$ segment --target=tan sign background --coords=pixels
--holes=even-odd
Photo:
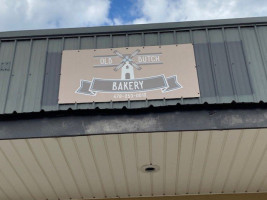
[[[123,101],[132,100],[186,98],[200,97],[193,46],[192,44],[184,44],[182,45],[151,46],[141,47],[118,48],[110,49],[84,50],[69,50],[63,51],[59,96],[59,104],[95,102]]]

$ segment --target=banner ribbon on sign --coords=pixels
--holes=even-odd
[[[87,95],[94,96],[98,93],[120,93],[141,92],[157,90],[161,90],[163,93],[175,90],[182,88],[182,86],[177,80],[177,76],[175,75],[166,78],[165,75],[159,75],[157,76],[153,76],[144,78],[128,79],[107,79],[95,78],[94,77],[92,81],[84,80],[80,80],[80,86],[76,91],[76,93]]]

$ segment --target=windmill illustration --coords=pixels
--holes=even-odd
[[[122,80],[129,79],[134,79],[134,68],[138,69],[136,70],[141,70],[142,68],[135,63],[134,64],[133,57],[137,55],[140,51],[138,48],[136,51],[135,51],[130,55],[125,55],[125,56],[121,54],[121,53],[116,50],[114,52],[115,54],[121,58],[122,58],[122,60],[120,64],[114,68],[114,71],[119,71],[117,70],[121,69],[121,78]]]

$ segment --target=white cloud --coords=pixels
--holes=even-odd
[[[110,0],[0,0],[0,31],[35,29],[56,28],[79,27],[106,25],[132,24],[182,21],[214,19],[261,16],[267,15],[267,4],[266,0],[135,0],[127,1],[132,3],[127,11],[127,21],[119,13],[113,18],[109,18],[109,14],[113,11],[111,7],[111,2],[115,4],[121,3],[117,0],[112,1]],[[125,10],[120,11],[125,13]]]
[[[140,16],[138,17],[131,22],[136,24],[145,23],[168,22],[179,21],[197,20],[216,19],[233,18],[242,17],[246,17],[265,16],[267,12],[267,5],[266,0],[137,0],[135,8],[131,13],[136,13]]]
[[[33,29],[37,29],[71,27],[76,27],[93,26],[107,24],[112,24],[112,21],[108,17],[109,12],[110,8],[110,0],[42,0],[0,0],[0,31],[18,30]]]

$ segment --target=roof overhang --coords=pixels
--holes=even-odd
[[[168,30],[175,29],[173,30],[181,29],[179,30],[188,29],[203,29],[203,27],[211,28],[214,27],[220,27],[224,26],[225,27],[229,26],[229,27],[238,25],[239,26],[245,26],[253,24],[254,25],[266,24],[267,17],[252,17],[250,18],[241,18],[212,20],[194,21],[178,22],[160,23],[144,24],[130,25],[108,26],[76,28],[47,29],[45,30],[30,30],[18,31],[0,32],[0,39],[22,38],[33,37],[55,37],[64,35],[65,36],[79,35],[90,34],[104,34],[132,32],[148,31],[163,30]]]
[[[40,115],[20,115],[3,117],[0,123],[0,139],[13,139],[32,138],[55,137],[76,136],[85,135],[137,133],[150,132],[189,131],[212,130],[245,129],[267,128],[267,110],[265,106],[257,107],[253,106],[240,108],[229,107],[221,105],[212,109],[212,106],[206,108],[188,108],[178,109],[174,107],[159,109],[149,109],[129,110],[115,111],[117,110],[107,111],[102,111],[96,110],[95,112],[81,111],[69,113],[65,112],[60,113],[58,112]]]

